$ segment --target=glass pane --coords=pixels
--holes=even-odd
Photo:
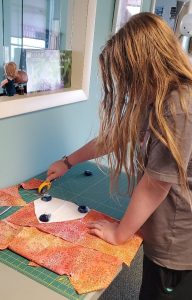
[[[156,0],[155,9],[155,14],[156,14],[164,18],[171,28],[174,29],[176,17],[177,15],[177,0],[171,0],[167,1],[163,0]]]
[[[2,46],[2,55],[1,59],[2,65],[11,61],[15,62],[18,68],[26,72],[28,76],[28,83],[23,84],[26,92],[31,92],[71,87],[72,82],[77,89],[81,84],[81,79],[74,78],[73,83],[71,78],[72,66],[72,56],[78,70],[82,70],[83,66],[85,38],[82,34],[82,26],[84,26],[83,33],[86,31],[86,17],[81,22],[81,33],[82,41],[79,42],[77,22],[74,18],[77,13],[77,6],[79,10],[78,0],[11,0],[2,0]],[[88,9],[88,0],[82,0],[81,5],[83,10]],[[1,82],[6,76],[3,67],[0,70],[0,74]],[[5,89],[1,88],[0,92],[5,94]],[[84,11],[83,15],[87,16]]]
[[[2,13],[1,17],[2,25],[1,39],[0,40],[2,41],[0,46],[1,48],[1,59],[0,77],[1,81],[5,78],[4,65],[6,63],[10,61],[14,61],[18,66],[19,64],[21,52],[21,47],[22,25],[22,1],[20,0],[3,0],[1,4],[1,9]],[[3,93],[3,89],[1,88],[0,92]]]

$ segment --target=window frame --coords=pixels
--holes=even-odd
[[[86,29],[85,44],[85,48],[83,64],[83,71],[81,84],[80,88],[70,88],[57,91],[41,92],[23,95],[16,95],[12,97],[4,96],[0,96],[0,119],[37,111],[64,105],[87,100],[89,96],[92,57],[94,34],[96,14],[97,0],[89,0],[88,5],[87,18]]]

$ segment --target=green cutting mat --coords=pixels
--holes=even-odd
[[[93,163],[87,162],[74,167],[60,179],[53,182],[50,192],[52,196],[62,199],[69,200],[79,205],[86,205],[90,208],[92,208],[119,219],[121,218],[128,204],[129,200],[128,196],[116,196],[110,197],[109,192],[109,179],[106,168],[104,173]],[[0,251],[0,262],[1,262],[20,272],[71,300],[84,299],[86,295],[78,295],[66,276],[60,276],[42,267],[32,267],[28,266],[28,260],[16,254],[9,250]],[[21,189],[19,191],[22,197],[28,203],[40,197],[34,190],[28,191]],[[126,176],[122,173],[119,183],[121,193],[125,193],[127,188],[127,181]],[[18,207],[13,207],[0,218],[1,219],[5,218],[20,208]],[[84,170],[89,170],[94,174],[91,176],[84,176]],[[45,180],[46,174],[44,173],[34,177]]]

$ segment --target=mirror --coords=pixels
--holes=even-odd
[[[116,3],[114,18],[113,25],[113,34],[122,26],[128,21],[131,16],[140,12],[141,11],[149,11],[158,15],[164,19],[169,25],[173,30],[179,39],[181,40],[182,46],[187,53],[192,56],[192,38],[185,36],[181,36],[180,25],[183,16],[187,14],[192,11],[192,0],[185,0],[181,1],[173,0],[168,1],[166,0],[150,0],[152,1],[144,0],[117,0]]]
[[[25,72],[28,78],[27,82],[21,83],[23,88],[21,95],[16,94],[12,97],[6,96],[6,89],[0,88],[0,118],[7,117],[24,113],[84,100],[88,99],[92,51],[95,19],[96,13],[96,0],[32,0],[2,0],[0,3],[0,18],[2,25],[0,32],[1,39],[0,40],[1,53],[0,58],[0,81],[6,79],[7,75],[4,69],[5,65],[10,62],[14,62],[17,66],[18,70]]]
[[[186,0],[181,1],[173,0],[168,1],[160,0],[153,0],[153,2],[154,12],[165,20],[173,30],[178,38],[179,38],[183,48],[190,56],[191,52],[191,39],[190,37],[186,35],[182,35],[181,28],[180,28],[182,20],[185,15],[189,14],[190,11],[192,11],[192,1]]]

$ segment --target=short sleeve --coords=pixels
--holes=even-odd
[[[146,172],[152,177],[159,180],[175,184],[179,184],[179,175],[178,168],[176,162],[168,148],[157,139],[153,133],[151,135],[151,139],[148,151],[148,160],[146,166]],[[190,111],[188,117],[182,112],[175,114],[174,121],[174,133],[175,131],[174,137],[178,148],[181,154],[182,158],[184,162],[184,166],[186,171],[191,158],[192,148],[192,115]],[[167,120],[172,124],[173,120],[171,118]]]

